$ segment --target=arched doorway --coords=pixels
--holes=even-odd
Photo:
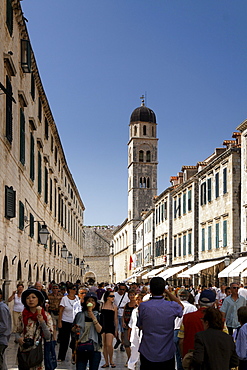
[[[2,276],[3,282],[2,288],[3,294],[3,300],[6,300],[8,298],[9,294],[9,282],[10,284],[9,278],[9,274],[8,261],[7,256],[5,256],[3,262]]]
[[[20,282],[22,279],[22,271],[21,262],[19,259],[17,270],[17,282]]]
[[[28,273],[28,284],[29,286],[32,282],[32,273],[31,264],[29,264]]]
[[[92,285],[93,284],[95,283],[96,279],[96,277],[94,273],[92,272],[87,272],[84,276],[84,282],[87,282]]]
[[[39,269],[37,265],[36,274],[36,282],[39,281]]]

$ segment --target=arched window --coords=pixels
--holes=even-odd
[[[143,128],[143,135],[146,135],[146,125],[144,125]]]
[[[22,279],[22,272],[21,263],[20,259],[18,263],[17,274],[17,281],[23,280]]]
[[[146,188],[146,178],[144,176],[143,181],[143,188]]]
[[[144,153],[141,149],[139,152],[139,162],[143,162],[144,158]]]
[[[152,137],[156,136],[155,135],[154,127],[152,125]]]
[[[148,151],[146,153],[146,162],[151,162],[151,153],[152,152]]]
[[[137,126],[134,126],[134,136],[137,136]]]
[[[142,177],[140,178],[139,187],[142,188],[142,182],[143,184],[142,180]]]
[[[147,188],[150,188],[150,180],[148,176],[147,181]]]

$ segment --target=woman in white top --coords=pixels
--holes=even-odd
[[[59,334],[60,344],[58,356],[58,361],[60,362],[65,360],[66,355],[68,348],[71,335],[71,330],[74,319],[74,305],[79,299],[76,293],[77,288],[73,283],[69,283],[67,287],[68,295],[63,297],[61,300],[59,308],[59,315],[58,322]]]
[[[22,283],[18,283],[20,284],[17,284],[17,290],[13,291],[12,295],[8,298],[8,302],[10,302],[13,300],[14,300],[13,313],[13,325],[12,332],[15,333],[16,333],[19,315],[23,310],[24,309],[24,305],[22,304],[21,299],[22,293],[24,289],[24,285]]]

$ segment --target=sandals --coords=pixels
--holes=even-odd
[[[113,363],[109,364],[111,365],[111,368],[115,368],[117,366]]]
[[[110,366],[106,364],[105,364],[100,367],[102,368],[108,368]]]

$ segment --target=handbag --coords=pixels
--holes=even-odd
[[[29,351],[24,351],[26,352],[21,351],[19,347],[17,355],[18,361],[18,366],[19,370],[28,370],[33,367],[37,366],[41,364],[43,360],[43,355],[42,344],[41,340],[40,340],[38,345],[33,348]]]
[[[56,341],[52,340],[48,341],[45,340],[44,345],[44,360],[45,370],[54,370],[57,366],[57,360],[55,351],[55,347]]]
[[[94,348],[93,341],[91,340],[88,341],[83,343],[79,342],[77,346],[77,350],[79,353],[84,352],[93,352],[94,350]]]

